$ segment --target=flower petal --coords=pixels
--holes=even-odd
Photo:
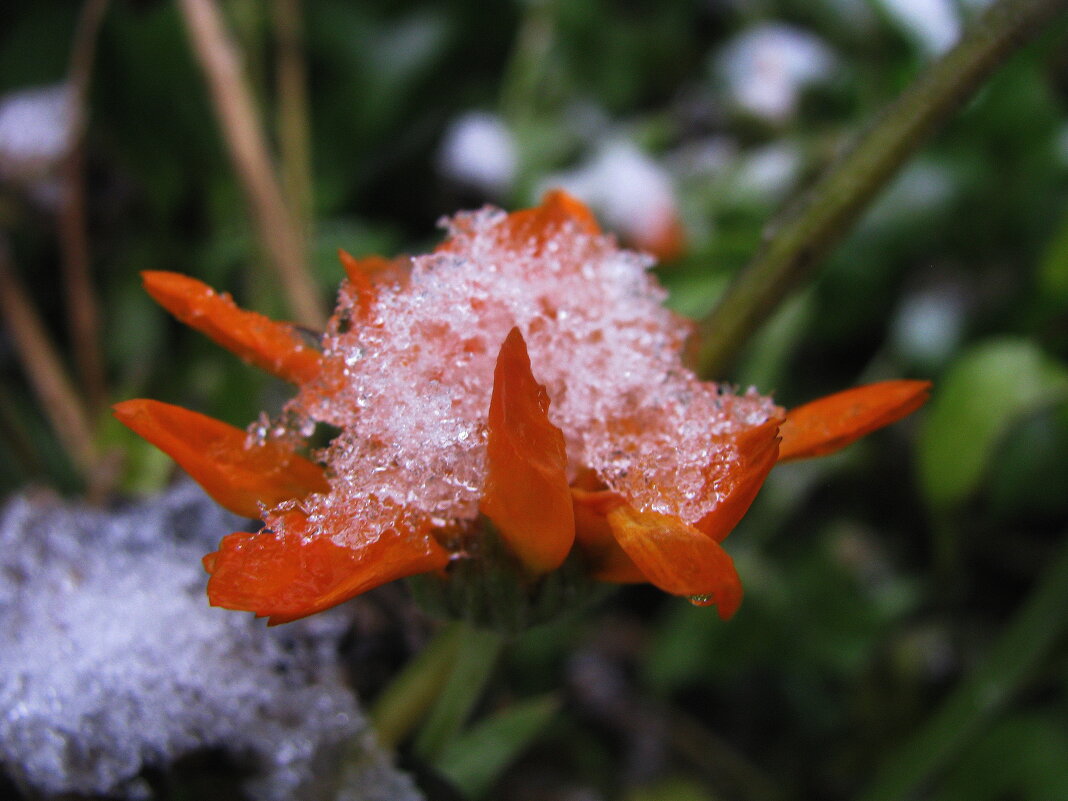
[[[338,545],[328,536],[310,534],[307,521],[301,512],[293,511],[284,514],[285,530],[262,529],[259,533],[235,532],[221,541],[218,551],[204,556],[204,567],[211,575],[207,590],[211,605],[267,616],[269,626],[288,622],[335,606],[373,588],[400,578],[443,568],[449,560],[447,552],[424,532],[390,530],[358,549]]]
[[[183,323],[203,333],[216,342],[255,366],[291,383],[302,384],[311,381],[319,374],[321,357],[315,348],[306,343],[299,330],[291,324],[274,321],[260,314],[239,308],[228,295],[218,293],[203,282],[180,274],[162,271],[143,271],[142,276],[145,289],[157,302]]]
[[[369,313],[377,294],[376,285],[386,282],[402,282],[406,280],[411,268],[411,258],[401,257],[391,259],[375,255],[358,258],[339,248],[338,254],[347,276],[351,293],[355,293],[356,300],[361,316],[366,318]]]
[[[931,386],[930,382],[918,380],[892,380],[851,389],[824,397],[789,411],[781,428],[782,443],[779,450],[779,462],[827,455],[847,446],[856,440],[913,412],[926,402]]]
[[[719,542],[725,538],[745,515],[777,460],[779,444],[778,432],[780,420],[773,418],[761,425],[748,430],[734,438],[738,456],[733,460],[728,474],[716,481],[716,490],[722,498],[713,509],[693,525],[698,529]]]
[[[545,194],[539,206],[509,214],[505,223],[505,229],[515,244],[523,246],[532,239],[542,243],[565,225],[575,224],[581,233],[592,235],[599,235],[601,230],[594,216],[587,206],[575,197],[560,189],[554,189]]]
[[[640,511],[624,503],[608,513],[607,520],[618,543],[651,583],[671,594],[687,596],[698,605],[716,604],[719,616],[725,620],[734,615],[741,603],[742,586],[731,558],[715,540],[696,528],[673,516],[650,511]]]
[[[572,486],[572,496],[576,530],[575,543],[588,565],[589,574],[593,580],[616,583],[639,583],[647,581],[645,575],[634,563],[617,541],[607,520],[607,513],[626,502],[621,495],[610,491],[588,491]]]
[[[221,505],[237,514],[252,518],[260,517],[260,506],[272,507],[286,500],[301,498],[315,492],[326,492],[330,489],[321,467],[280,444],[271,442],[246,448],[248,433],[211,417],[176,406],[148,399],[135,399],[116,404],[112,410],[119,421],[169,455]]]
[[[544,387],[537,383],[532,373],[526,346],[518,328],[513,328],[504,341],[497,360],[488,418],[487,453],[487,476],[480,509],[494,524],[511,551],[535,574],[552,571],[564,561],[574,542],[575,527],[571,496],[566,474],[567,459],[563,434],[548,418],[549,399]]]
[[[594,236],[600,235],[601,230],[593,214],[585,204],[562,190],[554,189],[545,194],[539,206],[510,213],[494,231],[499,247],[511,250],[525,250],[532,247],[538,251],[566,226],[575,226],[578,233]],[[437,254],[453,252],[463,246],[451,237],[434,249]],[[453,218],[453,225],[462,229],[466,222],[461,218]]]

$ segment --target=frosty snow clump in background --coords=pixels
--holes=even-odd
[[[245,522],[221,510],[196,487],[188,483],[159,498],[116,513],[65,504],[51,496],[35,500],[17,496],[0,513],[0,767],[18,782],[43,794],[79,793],[145,797],[150,787],[138,777],[144,767],[161,766],[198,749],[223,749],[256,772],[245,786],[251,798],[266,799],[317,798],[314,782],[337,762],[337,749],[368,726],[352,694],[340,680],[336,651],[345,623],[340,615],[324,615],[279,629],[265,629],[249,616],[231,614],[206,605],[199,555],[214,545],[220,531],[237,529]],[[391,769],[383,753],[370,750],[363,799],[417,798],[408,778]]]

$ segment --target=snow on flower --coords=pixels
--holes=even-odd
[[[169,273],[145,273],[146,288],[165,308],[246,359],[300,387],[278,422],[255,425],[251,434],[187,410],[145,399],[117,405],[119,419],[170,454],[221,504],[266,522],[260,533],[231,533],[205,561],[212,604],[264,614],[275,624],[318,612],[387,581],[428,572],[447,575],[459,562],[477,557],[471,541],[488,526],[515,558],[518,580],[535,584],[574,554],[594,580],[645,581],[731,616],[741,602],[741,583],[721,542],[744,514],[776,461],[826,454],[918,408],[927,397],[927,382],[895,381],[847,391],[786,413],[765,396],[699,380],[681,361],[689,324],[663,307],[664,291],[649,272],[650,258],[618,248],[579,201],[557,190],[537,208],[510,214],[489,208],[451,218],[448,239],[431,254],[405,259],[342,257],[348,276],[318,351],[292,327],[246,311],[193,279]],[[338,430],[330,445],[306,458],[297,452],[319,422]]]

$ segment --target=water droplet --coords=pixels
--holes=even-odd
[[[695,606],[702,607],[711,606],[714,602],[714,595],[694,595],[689,598],[689,602]]]

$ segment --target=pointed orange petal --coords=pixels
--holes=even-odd
[[[855,388],[818,399],[789,411],[781,429],[782,442],[779,452],[779,462],[827,455],[845,447],[856,440],[913,412],[926,402],[931,386],[931,382],[918,380],[893,380]]]
[[[365,269],[365,264],[368,260],[358,260],[344,250],[339,249],[338,254],[350,284],[356,296],[361,316],[365,316],[368,312],[375,299],[375,291],[369,275],[369,270]],[[376,260],[382,257],[369,257]]]
[[[512,249],[540,248],[566,225],[575,225],[581,233],[593,236],[599,235],[601,230],[593,214],[585,204],[562,190],[556,189],[547,192],[539,206],[510,213],[496,230],[500,246]],[[438,253],[452,251],[459,246],[451,239],[443,242],[434,250]],[[463,226],[463,219],[454,219],[452,224]]]
[[[488,418],[487,459],[487,476],[480,507],[482,512],[493,521],[503,539],[515,555],[535,574],[551,571],[564,561],[574,541],[575,527],[571,496],[566,475],[567,460],[563,433],[548,419],[549,398],[544,388],[533,377],[526,346],[518,328],[513,328],[502,345],[497,361]]]
[[[236,532],[222,539],[218,551],[204,557],[205,568],[211,575],[207,586],[211,605],[267,616],[269,625],[288,622],[335,606],[359,594],[396,579],[443,568],[449,560],[447,552],[424,532],[390,530],[358,549],[336,544],[328,535],[309,535],[307,518],[295,511],[284,515],[285,531],[262,530],[258,533]]]
[[[778,429],[781,422],[777,419],[771,419],[761,425],[746,431],[736,438],[735,443],[738,453],[737,460],[732,464],[729,474],[716,482],[716,489],[721,498],[713,509],[693,525],[719,543],[731,532],[748,510],[777,459],[779,446]]]
[[[522,247],[532,240],[540,244],[556,233],[560,228],[569,223],[576,224],[581,232],[591,235],[599,235],[601,231],[595,217],[586,205],[563,190],[557,189],[547,192],[539,206],[509,214],[504,225],[504,230],[514,245]]]
[[[582,554],[589,568],[589,574],[594,580],[615,583],[640,583],[648,580],[617,542],[607,519],[608,511],[626,503],[622,496],[610,491],[588,491],[572,486],[572,495],[576,529],[575,546]]]
[[[320,370],[321,354],[305,342],[298,329],[290,324],[274,321],[260,314],[239,308],[228,295],[218,293],[202,282],[181,274],[162,271],[145,271],[141,274],[146,291],[161,305],[183,323],[203,333],[219,344],[255,366],[291,383],[300,384],[313,380]]]
[[[377,294],[376,285],[385,282],[404,282],[410,270],[411,258],[401,257],[390,259],[375,255],[357,258],[339,248],[338,254],[347,276],[351,290],[355,293],[361,316],[365,318],[369,313]]]
[[[618,543],[653,585],[674,595],[687,596],[695,603],[702,605],[715,602],[720,617],[725,620],[734,615],[741,603],[742,585],[731,558],[715,540],[674,516],[648,511],[639,511],[624,503],[608,513],[607,520]]]
[[[271,442],[246,448],[247,432],[215,419],[177,406],[146,399],[135,399],[116,404],[112,410],[119,421],[169,455],[221,505],[242,516],[257,518],[261,515],[260,506],[272,507],[286,500],[301,498],[315,492],[328,492],[329,486],[320,467],[280,444]]]

